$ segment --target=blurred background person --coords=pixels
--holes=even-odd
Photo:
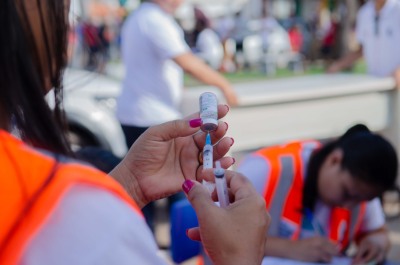
[[[398,88],[400,84],[400,53],[397,51],[400,44],[400,11],[400,0],[370,0],[362,6],[358,12],[356,26],[356,36],[360,45],[358,49],[348,54],[331,65],[326,72],[333,73],[338,72],[351,66],[363,56],[367,65],[367,72],[370,74],[383,77],[388,76],[394,76]]]
[[[194,47],[192,50],[194,54],[203,60],[211,67],[216,70],[220,68],[224,54],[223,47],[218,36],[215,31],[211,27],[211,22],[207,17],[202,10],[195,6],[194,11],[195,23],[195,27],[193,33],[194,43]]]
[[[298,25],[294,22],[290,28],[289,27],[288,33],[291,46],[293,52],[298,53],[300,53],[303,46],[303,36],[301,31]]]
[[[102,45],[101,40],[99,36],[99,32],[97,27],[91,22],[88,20],[83,22],[82,26],[82,30],[84,45],[88,53],[88,59],[86,63],[85,68],[88,70],[92,70],[96,69],[99,64],[99,63],[101,52]]]
[[[122,91],[117,100],[117,116],[122,125],[128,148],[149,126],[161,123],[181,117],[180,106],[183,90],[183,69],[200,81],[219,88],[225,97],[229,105],[233,106],[237,105],[236,95],[231,86],[225,78],[205,64],[202,60],[196,57],[190,50],[184,39],[182,30],[175,21],[172,15],[181,4],[183,0],[155,0],[142,3],[139,8],[130,15],[123,25],[122,34],[122,58],[126,69],[126,73],[122,87]]]
[[[238,21],[238,17],[233,15],[228,12],[217,19],[215,29],[218,35],[223,47],[223,58],[221,66],[219,70],[222,72],[226,72],[231,73],[237,71],[235,63],[234,58],[235,53],[230,46],[232,46],[230,41],[236,29]]]
[[[117,108],[116,115],[121,124],[128,149],[144,131],[151,126],[173,120],[181,117],[180,108],[183,91],[183,71],[187,72],[200,81],[219,88],[225,97],[229,105],[236,106],[238,102],[236,95],[228,81],[191,52],[184,39],[183,31],[172,16],[184,0],[151,0],[143,3],[126,20],[122,29],[122,57],[126,70],[121,92],[117,100]],[[154,204],[150,204],[143,210],[151,229],[153,227]]]
[[[320,50],[322,58],[328,62],[331,61],[336,58],[337,60],[337,56],[335,54],[335,49],[337,45],[337,41],[339,40],[339,28],[340,26],[338,21],[337,20],[336,16],[331,16],[330,24],[327,30],[322,37],[321,44],[321,48]]]

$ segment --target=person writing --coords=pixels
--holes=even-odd
[[[199,236],[216,264],[260,264],[266,238],[257,235],[265,233],[269,220],[263,200],[241,174],[234,172],[226,172],[232,199],[232,208],[222,209],[215,206],[207,191],[196,181],[208,176],[212,172],[203,171],[197,157],[204,142],[204,134],[198,132],[198,114],[150,128],[131,149],[119,165],[108,176],[71,158],[68,142],[60,124],[61,111],[62,73],[66,63],[66,48],[68,1],[38,0],[2,0],[0,4],[0,17],[7,40],[0,38],[0,176],[0,204],[2,211],[0,218],[0,264],[133,264],[167,264],[157,253],[157,248],[151,233],[142,216],[141,208],[150,201],[173,194],[183,189],[199,215],[199,227],[192,229],[192,237]],[[221,121],[218,128],[212,135],[215,141],[219,141],[214,150],[216,159],[220,159],[223,166],[228,167],[233,163],[233,159],[225,155],[232,143],[230,138],[224,137],[228,126]],[[51,89],[55,91],[55,112],[51,111],[43,96]],[[228,111],[227,106],[220,105],[218,117],[223,118]],[[224,227],[219,226],[220,222],[226,223]],[[11,132],[19,135],[18,139]]]
[[[379,263],[385,259],[389,246],[389,239],[382,207],[378,198],[382,193],[395,185],[398,163],[396,152],[390,143],[380,136],[371,132],[365,125],[354,125],[340,138],[324,144],[316,141],[296,141],[281,145],[264,148],[253,153],[246,157],[237,170],[247,176],[260,194],[264,196],[267,208],[273,218],[268,233],[268,243],[265,250],[265,255],[310,262],[330,262],[333,257],[345,252],[352,242],[356,243],[357,250],[352,264],[365,264],[372,261]]]
[[[327,70],[328,73],[335,73],[347,68],[354,64],[359,58],[364,57],[367,67],[367,71],[369,74],[382,77],[393,76],[398,88],[400,85],[400,56],[398,52],[398,47],[400,43],[400,28],[396,25],[400,25],[400,0],[369,0],[359,10],[356,23],[356,36],[360,45],[358,49],[348,54],[331,65]]]

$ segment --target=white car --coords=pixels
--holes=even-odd
[[[84,146],[93,146],[102,148],[110,151],[115,155],[121,157],[126,153],[127,149],[123,132],[121,127],[115,116],[116,97],[117,97],[121,88],[119,81],[110,77],[96,73],[82,70],[71,69],[67,69],[64,78],[64,106],[69,127],[69,137],[74,149]]]

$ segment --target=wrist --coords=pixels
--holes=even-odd
[[[251,265],[261,265],[264,256],[264,247],[260,247],[258,251],[254,248],[250,248],[247,246],[243,246],[239,248],[241,249],[235,248],[231,248],[223,250],[218,250],[218,255],[214,255],[213,263],[213,264],[218,265],[244,265],[242,264]]]
[[[140,208],[142,208],[147,204],[145,198],[144,194],[141,189],[136,176],[124,163],[124,161],[123,161],[115,167],[109,174],[112,177],[122,186],[129,195],[137,204]]]
[[[360,245],[367,242],[367,244],[372,244],[378,247],[382,252],[387,253],[390,247],[390,242],[389,237],[387,233],[383,231],[379,231],[381,232],[370,233],[372,234],[366,236],[362,239],[361,240],[359,244]]]
[[[251,259],[247,256],[239,257],[236,256],[238,255],[234,255],[229,258],[223,260],[223,261],[213,263],[216,265],[244,265],[242,264],[251,265],[260,265],[262,262],[262,258],[260,261]]]

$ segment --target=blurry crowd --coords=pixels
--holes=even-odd
[[[315,8],[315,13],[312,17],[306,19],[293,13],[286,18],[275,18],[272,8],[263,1],[262,9],[258,17],[250,16],[241,10],[217,16],[208,14],[199,7],[193,6],[193,13],[189,24],[186,19],[175,18],[184,30],[186,42],[195,54],[214,69],[223,72],[234,72],[242,70],[254,69],[273,74],[279,68],[286,68],[300,73],[308,63],[321,62],[328,63],[338,58],[352,45],[351,41],[354,34],[354,21],[351,29],[345,29],[344,21],[345,11],[339,4],[332,10],[321,4]],[[83,17],[75,20],[70,35],[70,53],[72,66],[103,72],[106,64],[109,60],[120,61],[120,31],[128,11],[118,13],[111,22],[109,18],[96,17],[95,19]],[[348,37],[342,37],[345,30]]]

